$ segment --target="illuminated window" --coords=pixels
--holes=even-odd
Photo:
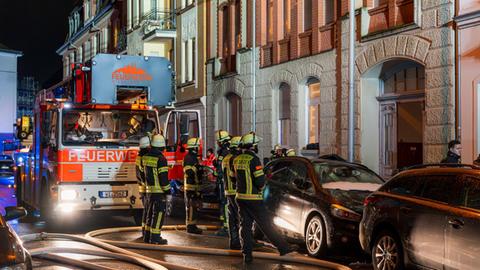
[[[272,0],[267,0],[267,42],[272,42],[274,39],[273,25],[274,11],[274,1]]]
[[[283,8],[284,30],[284,34],[286,38],[290,33],[291,27],[290,19],[291,21],[291,0],[284,0],[283,3]]]
[[[308,90],[308,102],[307,100],[308,108],[308,115],[307,119],[308,123],[308,143],[319,143],[319,130],[320,108],[320,82],[316,79],[310,79],[307,84]]]

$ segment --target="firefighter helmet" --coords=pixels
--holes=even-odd
[[[273,150],[276,151],[283,149],[282,148],[280,144],[277,144],[275,145]]]
[[[143,149],[150,147],[150,138],[147,136],[143,136],[145,137],[140,138],[139,142],[139,146],[142,150]]]
[[[240,146],[241,136],[235,136],[231,138],[230,143],[230,148],[238,148]]]
[[[153,136],[151,144],[153,148],[154,147],[161,148],[166,147],[166,144],[164,136],[159,134],[157,134]]]
[[[193,137],[193,138],[188,139],[187,143],[187,147],[186,147],[187,149],[198,148],[200,145],[200,139],[198,138]]]
[[[225,142],[231,139],[231,138],[228,132],[224,130],[219,130],[215,132],[216,136],[217,143],[218,142]]]
[[[241,143],[243,146],[250,145],[257,145],[262,139],[262,138],[256,135],[255,132],[249,132],[249,133],[242,136]]]
[[[295,150],[293,149],[288,149],[286,152],[286,156],[295,156],[296,154]]]

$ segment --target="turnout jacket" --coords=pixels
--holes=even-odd
[[[217,180],[222,180],[224,177],[223,165],[223,161],[225,158],[230,152],[227,147],[222,146],[217,152],[217,159],[214,165],[215,165],[216,172],[217,176]]]
[[[231,150],[229,154],[223,159],[222,165],[222,169],[224,176],[225,180],[224,182],[226,195],[236,195],[236,180],[235,176],[234,163],[233,165],[234,160],[240,153],[235,150]]]
[[[139,192],[141,193],[145,193],[146,191],[146,182],[145,178],[144,167],[142,164],[142,157],[149,151],[146,149],[141,149],[138,154],[135,161],[136,165],[136,175],[139,187]]]
[[[187,191],[199,191],[200,189],[200,180],[199,173],[200,175],[199,166],[199,162],[196,154],[189,151],[185,157],[184,158],[183,164],[184,178],[184,190]]]
[[[240,155],[234,159],[233,164],[235,172],[236,184],[236,198],[240,200],[263,200],[262,194],[265,183],[265,179],[262,165],[259,158],[253,151],[247,150],[246,152]]]
[[[144,167],[145,176],[146,180],[146,193],[167,193],[170,189],[170,184],[168,178],[168,164],[166,159],[162,153],[159,149],[152,148],[149,152],[142,157],[142,163]]]

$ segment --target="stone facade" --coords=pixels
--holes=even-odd
[[[454,8],[453,1],[446,1],[413,0],[415,18],[414,22],[374,33],[361,30],[356,45],[356,81],[355,160],[362,161],[360,154],[361,143],[360,103],[361,81],[363,75],[377,65],[393,59],[403,59],[416,62],[425,68],[425,100],[423,136],[423,162],[438,162],[444,155],[447,142],[455,137],[454,78],[454,32],[448,24],[452,20]],[[348,148],[348,36],[349,30],[348,15],[337,19],[334,24],[337,38],[333,49],[317,53],[307,57],[297,58],[290,57],[287,62],[265,66],[265,47],[257,47],[256,80],[256,132],[265,139],[260,147],[262,155],[268,156],[270,150],[277,140],[276,107],[276,96],[280,83],[285,82],[291,86],[291,136],[294,140],[291,146],[299,150],[305,146],[305,107],[306,83],[309,78],[317,78],[320,82],[320,117],[319,154],[327,154],[334,153],[346,157]],[[213,130],[224,127],[219,120],[224,112],[218,110],[218,105],[227,92],[236,92],[243,99],[243,133],[248,132],[252,127],[252,77],[249,51],[237,54],[237,74],[227,77],[215,77],[215,60],[208,64],[207,81],[207,134],[213,134]],[[357,29],[363,29],[369,18],[365,13],[366,8],[360,8],[357,20]],[[213,145],[213,136],[207,138],[208,145]],[[257,24],[262,23],[262,19],[257,19]],[[342,4],[341,9],[348,10]],[[279,63],[282,58],[278,55]]]

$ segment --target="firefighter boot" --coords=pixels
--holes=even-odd
[[[156,237],[156,239],[150,241],[150,244],[162,245],[166,245],[168,243],[167,239],[163,238],[160,236],[161,237]]]
[[[202,234],[203,231],[200,229],[195,225],[187,225],[187,231],[188,233],[197,234]]]
[[[248,264],[252,263],[253,259],[253,257],[251,253],[247,253],[249,254],[244,254],[243,257],[243,262],[247,264]]]

